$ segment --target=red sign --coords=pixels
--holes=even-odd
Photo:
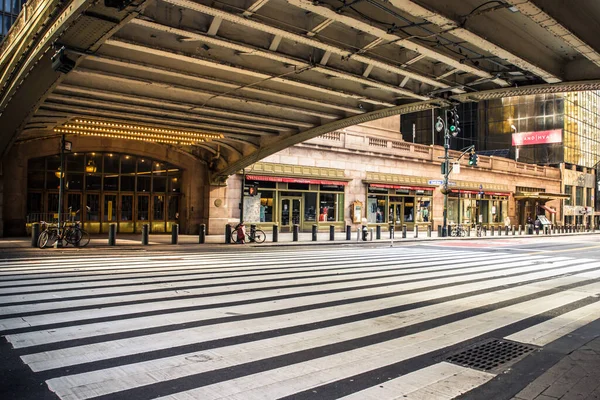
[[[512,134],[512,145],[515,146],[531,145],[540,144],[562,143],[562,129],[554,129],[556,130],[551,130],[532,132],[526,132],[516,133]]]

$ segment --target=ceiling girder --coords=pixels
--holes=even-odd
[[[512,64],[537,75],[549,83],[554,83],[562,81],[559,77],[544,69],[520,57],[474,33],[464,28],[457,22],[437,12],[428,9],[418,4],[411,0],[389,0],[393,6],[416,17],[426,20],[440,27],[443,31],[468,42],[498,57],[506,60]],[[496,82],[502,86],[506,86],[509,84],[497,78]],[[455,65],[449,64],[460,70],[465,70],[459,65]],[[303,0],[287,0],[290,1],[305,1]],[[478,75],[482,78],[487,76],[482,75]],[[487,77],[491,76],[489,73]]]
[[[348,57],[356,61],[366,64],[371,64],[380,69],[402,75],[410,75],[411,78],[438,88],[448,87],[448,85],[431,78],[410,71],[404,70],[394,65],[387,63],[355,53],[350,50],[327,44],[312,38],[294,33],[259,22],[241,17],[230,13],[187,0],[163,0],[166,2],[177,6],[182,7],[213,16],[218,16],[227,21],[264,32],[300,43],[347,58]],[[415,97],[414,92],[406,91],[406,95]]]

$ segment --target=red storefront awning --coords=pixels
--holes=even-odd
[[[543,209],[551,213],[552,214],[556,214],[557,211],[544,205],[541,205],[543,206],[539,206]]]
[[[386,184],[382,184],[370,183],[369,186],[371,187],[382,188],[395,189],[416,190],[434,190],[435,188],[436,187],[431,187],[409,186],[398,185]]]
[[[348,185],[348,182],[344,181],[338,181],[318,179],[295,178],[274,176],[252,175],[247,174],[246,177],[247,180],[265,181],[276,182],[298,183],[311,184],[336,185]]]

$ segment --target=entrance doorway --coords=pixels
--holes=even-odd
[[[294,224],[300,225],[300,230],[302,230],[301,220],[302,210],[301,211],[302,203],[302,197],[282,197],[280,205],[280,210],[281,232],[291,232]]]
[[[391,202],[389,208],[389,223],[394,225],[395,229],[401,229],[403,222],[404,211],[403,210],[403,203],[397,202]]]

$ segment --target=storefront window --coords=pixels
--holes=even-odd
[[[267,191],[259,190],[260,198],[260,222],[273,222],[273,215],[274,191]]]
[[[153,199],[153,220],[164,220],[165,197],[161,195],[159,196],[154,196]]]
[[[310,222],[315,222],[317,219],[316,211],[317,209],[317,193],[313,192],[309,193],[304,193],[304,199],[305,205],[304,211],[305,215],[304,217],[305,221]]]
[[[32,193],[28,193],[27,202],[27,212],[28,214],[35,213],[43,213],[42,193],[34,192]]]
[[[572,186],[568,185],[565,185],[565,189],[564,189],[566,194],[570,197],[564,200],[564,204],[569,206],[572,205]]]
[[[325,193],[321,193],[319,201],[319,208],[320,212],[319,221],[337,221],[337,208],[336,210],[337,203],[337,194]]]
[[[369,195],[367,202],[367,206],[368,214],[367,218],[369,223],[383,223],[387,221],[387,214],[385,211],[387,207],[386,202],[387,196],[378,195]]]
[[[416,205],[417,209],[416,220],[418,222],[430,222],[431,210],[431,201],[432,203],[431,197],[416,197]]]
[[[86,221],[99,221],[99,213],[100,209],[99,204],[99,194],[87,194],[86,204],[87,208],[86,207],[87,212]]]
[[[447,223],[450,224],[457,224],[458,222],[458,199],[456,198],[448,198],[447,219]]]
[[[171,220],[175,220],[179,219],[179,197],[177,196],[169,196],[168,207],[168,219]]]
[[[403,217],[404,222],[414,222],[414,215],[415,209],[414,198],[410,197],[411,198],[407,197],[406,199],[405,197]]]

